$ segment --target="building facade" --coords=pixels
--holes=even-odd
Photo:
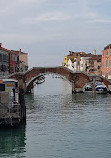
[[[89,58],[93,56],[93,54],[89,53],[87,54],[81,54],[80,57],[80,71],[82,71],[87,72],[87,71],[89,68]]]
[[[76,58],[71,59],[73,58],[69,59],[67,64],[67,68],[75,72],[76,70]]]
[[[95,51],[94,49],[93,54],[89,53],[87,54],[84,52],[73,52],[69,51],[69,55],[65,56],[64,59],[64,64],[63,62],[64,67],[66,67],[71,70],[75,72],[77,71],[81,71],[85,72],[89,74],[101,74],[101,55],[96,55],[96,49]]]
[[[9,55],[8,50],[2,48],[2,44],[0,42],[0,76],[4,76],[2,75],[6,76],[5,75],[7,76],[9,73]]]
[[[12,73],[20,71],[19,70],[19,56],[16,52],[12,51],[9,51],[9,73]]]
[[[27,58],[28,54],[23,52],[22,53],[20,48],[20,51],[9,50],[5,48],[3,48],[1,42],[0,44],[0,75],[3,76],[13,73],[23,71],[21,72],[28,70],[28,62]]]
[[[8,74],[16,72],[17,62],[18,58],[18,54],[17,53],[2,47],[2,45],[0,42],[0,73],[5,75],[9,75]]]
[[[102,59],[101,64],[102,62],[101,67],[101,75],[108,78],[109,79],[111,79],[111,44],[110,44],[106,46],[102,52]]]
[[[18,51],[12,50],[17,53],[19,57],[19,71],[21,72],[29,70],[28,69],[28,53],[25,53],[21,51],[21,49]]]
[[[64,57],[64,61],[63,66],[68,68],[74,71],[80,71],[80,56],[81,54],[85,54],[85,52],[75,52],[69,51],[69,55],[68,55]]]
[[[100,75],[101,73],[101,55],[94,55],[93,57],[89,58],[89,74],[91,74]]]

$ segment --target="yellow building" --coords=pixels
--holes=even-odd
[[[70,58],[72,60],[73,58],[76,63],[76,70],[80,70],[80,54],[85,54],[85,52],[75,52],[69,51],[69,55],[65,56],[64,57],[64,61],[63,65],[64,67],[68,67],[68,62]]]

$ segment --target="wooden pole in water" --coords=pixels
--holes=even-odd
[[[75,93],[75,83],[73,79],[72,82],[72,94]]]
[[[96,91],[95,86],[96,82],[96,78],[94,76],[93,79],[92,92],[95,93]]]
[[[24,95],[24,90],[20,88],[19,89],[19,100],[21,108],[21,122],[25,122],[26,124],[26,109]]]

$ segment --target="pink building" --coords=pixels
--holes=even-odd
[[[94,55],[93,57],[89,58],[89,74],[93,74],[97,75],[101,74],[101,55]]]
[[[101,70],[102,76],[107,77],[109,79],[111,79],[111,44],[110,44],[106,46],[102,52],[102,60],[101,64],[102,62],[101,66]]]
[[[19,51],[15,51],[14,49],[14,52],[18,53],[19,57],[20,64],[19,65],[19,71],[27,71],[28,69],[28,53],[25,53],[21,51],[21,48]]]

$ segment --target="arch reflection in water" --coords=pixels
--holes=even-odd
[[[26,138],[25,133],[25,127],[23,124],[21,127],[14,129],[0,129],[0,157],[12,157],[12,158],[16,156],[17,157],[24,157],[25,147],[26,144],[25,143]]]

